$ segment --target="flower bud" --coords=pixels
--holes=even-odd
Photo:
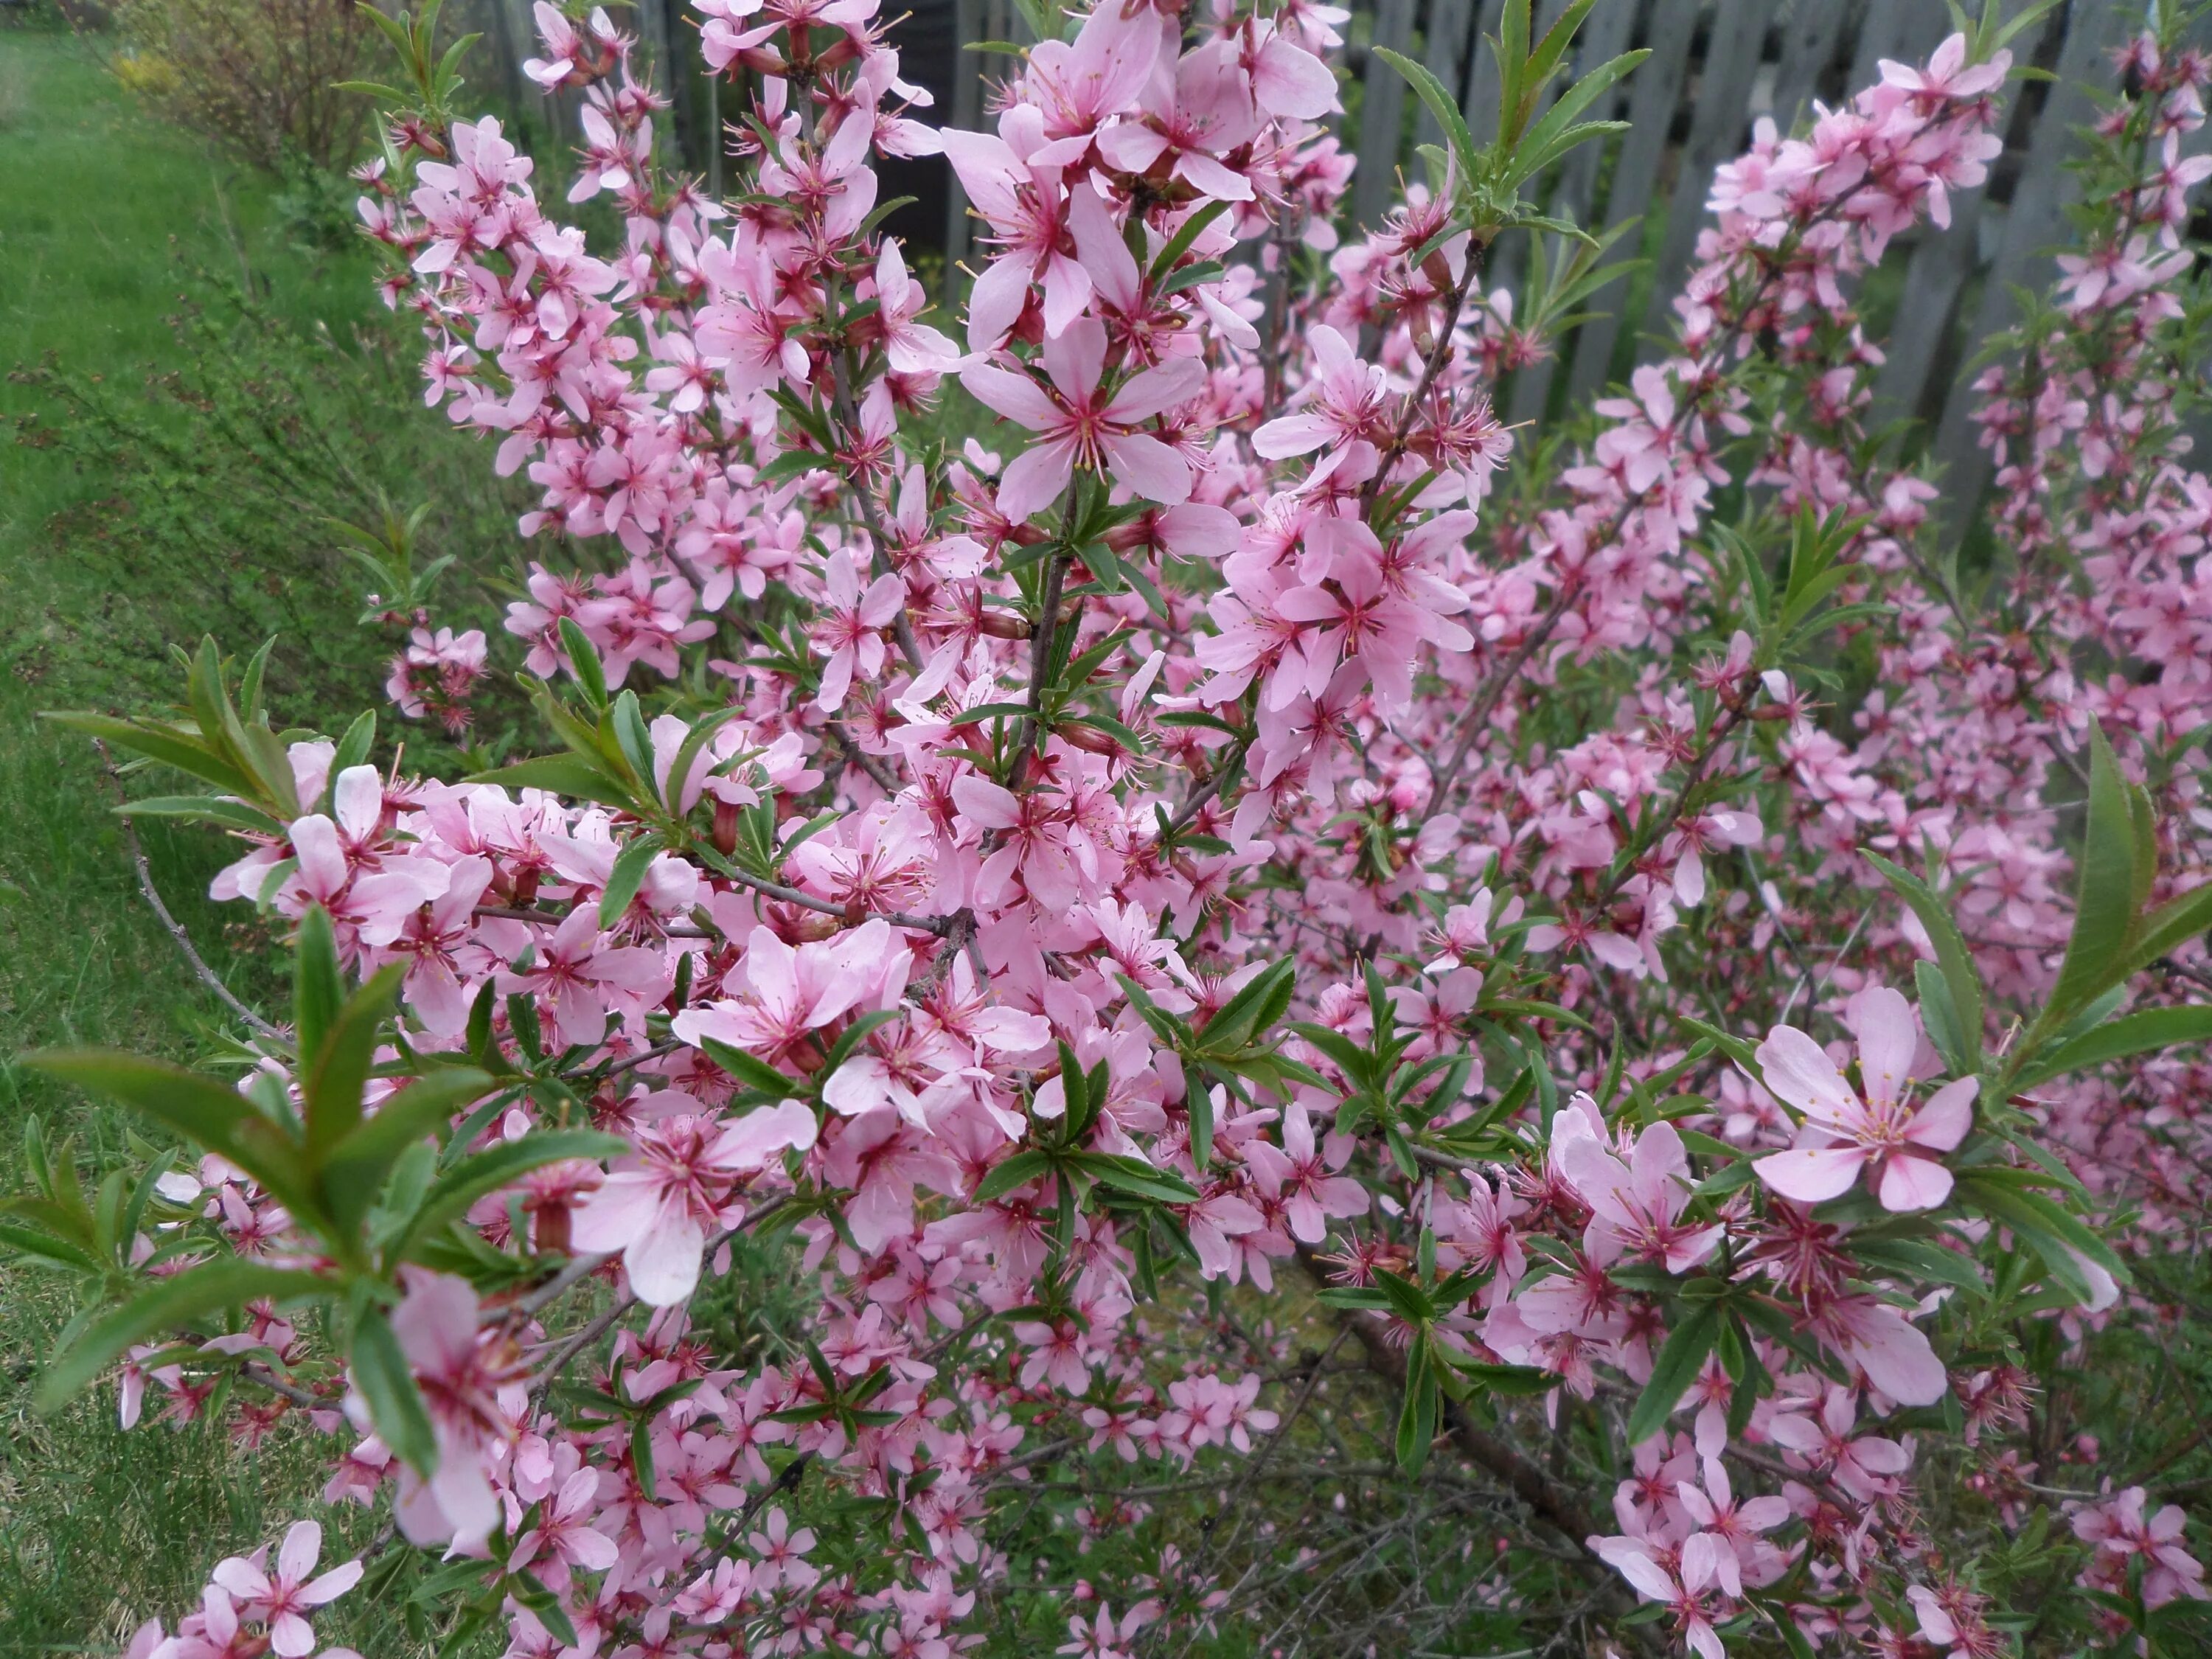
[[[1093,726],[1071,723],[1054,727],[1054,735],[1072,747],[1091,753],[1108,757],[1116,756],[1123,752],[1124,745],[1110,734]]]

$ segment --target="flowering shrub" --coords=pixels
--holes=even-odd
[[[113,1054],[39,1057],[174,1130],[198,1160],[105,1170],[96,1201],[40,1136],[11,1244],[82,1278],[86,1312],[44,1383],[59,1401],[120,1364],[124,1414],[301,1416],[331,1439],[331,1504],[392,1504],[362,1581],[518,1655],[1267,1650],[1323,1621],[1333,1651],[1472,1629],[1602,1651],[2192,1651],[2204,1583],[2183,1515],[2141,1484],[2059,1468],[2087,1346],[2170,1318],[2149,1280],[2197,1224],[2202,1004],[2212,846],[2199,785],[2212,692],[2200,581],[2212,486],[2186,465],[2189,143],[2212,66],[2154,33],[2128,46],[2129,94],[2100,126],[2084,251],[1985,376],[1996,554],[1962,562],[1930,526],[1935,486],[1863,422],[1878,352],[1851,297],[1892,240],[1982,180],[2009,59],[1995,15],[1723,168],[1668,354],[1559,434],[1504,430],[1486,393],[1601,276],[1593,252],[1526,201],[1632,55],[1557,86],[1588,0],[1533,39],[1526,0],[1504,8],[1498,131],[1478,137],[1418,65],[1399,63],[1446,136],[1383,228],[1344,241],[1331,8],[1045,10],[983,133],[930,128],[868,0],[701,0],[707,60],[754,100],[733,131],[742,187],[717,203],[653,160],[654,95],[608,19],[539,8],[538,82],[583,88],[589,149],[574,198],[612,195],[624,239],[599,251],[550,213],[496,122],[465,119],[426,18],[393,26],[410,74],[362,203],[393,301],[423,321],[430,396],[538,488],[534,576],[507,616],[550,752],[458,781],[379,769],[371,714],[332,741],[271,722],[264,668],[203,647],[174,719],[70,719],[208,787],[135,807],[206,818],[244,843],[214,890],[295,930],[290,1022],[252,1018],[239,1084]],[[141,1632],[142,1655],[311,1651],[310,1608],[344,1589],[302,1522],[277,1554],[222,1563],[199,1612]],[[960,315],[940,326],[882,219],[870,158],[943,151],[963,182],[988,250]],[[404,714],[458,724],[493,646],[423,616],[390,687]],[[1486,256],[1508,231],[1549,238],[1551,278],[1521,296],[1485,287]],[[1382,1477],[1435,1493],[1425,1531],[1357,1514]],[[1319,1478],[1316,1496],[1248,1526],[1264,1485]],[[1389,1389],[1379,1425],[1341,1390],[1347,1369]]]
[[[285,170],[289,158],[302,158],[315,167],[342,166],[359,155],[364,122],[361,100],[336,83],[362,70],[378,36],[363,9],[330,0],[125,0],[116,9],[131,50],[117,64],[123,82],[167,119],[206,138],[236,158],[272,173]]]

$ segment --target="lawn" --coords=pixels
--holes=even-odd
[[[223,617],[230,592],[134,528],[146,501],[118,497],[114,477],[83,471],[50,433],[35,430],[0,447],[0,1156],[14,1163],[25,1121],[35,1113],[70,1129],[88,1152],[118,1145],[126,1126],[9,1062],[7,1055],[42,1044],[104,1044],[187,1056],[199,1047],[222,1012],[143,902],[106,776],[83,739],[40,722],[37,710],[60,707],[143,708],[173,694],[162,641],[191,639]],[[210,282],[252,284],[275,319],[338,341],[371,311],[366,252],[314,252],[292,246],[268,187],[138,113],[85,48],[63,33],[0,26],[0,372],[46,358],[125,408],[142,407],[152,365],[174,358],[169,317]],[[275,1440],[248,1457],[202,1428],[116,1430],[111,1390],[50,1423],[33,1418],[28,1386],[68,1309],[28,1273],[0,1274],[0,1655],[114,1650],[139,1617],[185,1611],[213,1559],[253,1545],[308,1509],[313,1473],[306,1447]],[[211,959],[249,986],[251,969],[226,951],[227,918],[200,896],[225,849],[202,830],[166,834],[157,824],[144,837],[154,879]],[[288,614],[350,641],[356,595],[327,580],[278,583]],[[52,398],[18,380],[0,386],[0,413],[52,416]],[[325,656],[369,700],[372,659],[364,645]],[[145,417],[191,442],[191,427],[156,410]],[[364,1650],[404,1651],[387,1636],[357,1632]]]

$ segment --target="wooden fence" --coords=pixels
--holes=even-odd
[[[1761,116],[1788,128],[1818,100],[1832,106],[1878,78],[1881,60],[1923,58],[1951,27],[1942,0],[1596,0],[1575,52],[1578,68],[1641,46],[1652,55],[1590,113],[1630,124],[1612,143],[1585,145],[1547,184],[1548,209],[1593,228],[1627,226],[1615,253],[1640,262],[1594,298],[1553,361],[1522,372],[1500,393],[1511,419],[1532,419],[1564,398],[1580,399],[1656,353],[1672,319],[1670,302],[1691,263],[1714,167],[1741,151]],[[2114,84],[2112,48],[2143,23],[2150,0],[2064,0],[2012,43],[2014,57],[2059,77],[2008,87],[2004,150],[1984,189],[1954,194],[1949,228],[1924,228],[1889,255],[1904,264],[1877,387],[1878,418],[1916,417],[1953,482],[1952,500],[1972,502],[1984,477],[1960,372],[1982,341],[2015,320],[2014,285],[2044,286],[2076,181],[2066,165],[2094,109],[2093,93]],[[1461,103],[1479,138],[1495,125],[1498,85],[1484,38],[1495,33],[1504,0],[1355,0],[1345,49],[1346,142],[1358,155],[1349,216],[1371,227],[1389,210],[1416,145],[1437,139],[1434,119],[1373,48],[1384,46],[1423,63]],[[957,46],[1026,39],[1014,0],[903,0],[909,16],[897,31],[906,74],[936,94],[936,119],[969,129],[988,124],[992,84],[1009,70],[1006,57]],[[644,0],[624,18],[667,71],[673,146],[702,173],[718,173],[711,136],[722,120],[684,0]],[[971,222],[957,186],[939,162],[902,168],[885,192],[923,197],[898,228],[915,241],[940,240],[949,263],[969,252]],[[514,66],[532,42],[527,0],[454,0],[486,38],[501,88],[519,99],[531,95]],[[1498,270],[1510,276],[1526,252],[1508,244],[1497,251]],[[1534,0],[1540,29],[1567,0]]]
[[[1923,58],[1951,28],[1942,0],[1596,0],[1575,52],[1578,68],[1643,46],[1652,55],[1590,113],[1630,125],[1610,145],[1584,145],[1548,183],[1547,209],[1592,228],[1628,226],[1616,251],[1641,261],[1596,295],[1553,361],[1521,372],[1501,393],[1511,419],[1536,418],[1559,397],[1579,400],[1656,353],[1672,322],[1671,301],[1690,266],[1715,167],[1743,150],[1761,116],[1787,130],[1818,100],[1832,106],[1878,79],[1881,60]],[[2015,60],[2054,72],[2055,83],[2013,82],[2003,125],[2007,145],[1984,189],[1954,194],[1948,229],[1925,227],[1888,256],[1905,266],[1876,391],[1878,419],[1917,418],[1960,503],[1978,498],[1987,467],[1969,416],[1973,400],[1959,372],[1984,340],[2016,320],[2014,286],[2043,287],[2075,183],[2066,165],[2094,112],[2093,92],[2115,84],[2112,50],[2145,21],[2144,0],[2067,0],[2012,42]],[[1504,0],[1357,0],[1346,40],[1346,143],[1358,155],[1349,215],[1358,226],[1376,225],[1396,199],[1400,170],[1417,177],[1413,147],[1439,138],[1434,119],[1373,47],[1385,46],[1423,63],[1461,104],[1479,140],[1495,126],[1499,88],[1484,38],[1495,34]],[[955,125],[974,125],[1006,60],[969,52],[949,100]],[[1012,0],[957,0],[962,40],[1020,39]],[[945,243],[955,258],[966,246],[967,224],[955,185]],[[1563,9],[1566,0],[1535,0],[1540,30]],[[1498,250],[1498,269],[1509,276],[1526,254],[1509,245]]]

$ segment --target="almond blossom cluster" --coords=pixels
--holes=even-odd
[[[371,731],[283,739],[208,648],[187,726],[100,728],[202,775],[240,851],[212,890],[297,933],[301,1000],[255,1036],[237,1130],[149,1188],[131,1262],[155,1280],[233,1273],[230,1327],[121,1346],[126,1419],[222,1410],[248,1443],[295,1416],[331,1438],[329,1502],[392,1516],[368,1570],[380,1589],[442,1550],[437,1583],[527,1658],[762,1652],[1137,1654],[1259,1638],[1355,1571],[1419,1575],[1358,1529],[1350,1432],[1415,1483],[1451,1467],[1499,1541],[1418,1605],[1539,1639],[1626,1629],[1716,1659],[1733,1640],[1820,1652],[1994,1652],[1999,1559],[2048,1498],[2060,1361],[2121,1322],[2159,1324],[2128,1263],[2179,1246],[2203,1079],[2172,1054],[2202,962],[2208,631],[2191,623],[2211,484],[2185,466],[2179,298],[2206,64],[2146,36],[2099,155],[2126,175],[2060,302],[1984,380],[2009,591],[1966,602],[1923,466],[1869,429],[1880,347],[1857,301],[1867,271],[1986,178],[2011,62],[1998,39],[1964,34],[1723,167],[1665,349],[1558,434],[1508,428],[1500,379],[1544,357],[1553,314],[1488,282],[1509,238],[1571,240],[1522,200],[1613,64],[1507,29],[1498,135],[1447,131],[1382,225],[1345,226],[1337,8],[1100,4],[1003,64],[983,131],[936,126],[873,0],[700,0],[742,184],[721,202],[656,156],[657,94],[614,22],[541,4],[532,77],[581,112],[568,204],[607,198],[620,242],[593,246],[496,120],[456,118],[432,69],[362,181],[389,301],[422,324],[430,401],[535,489],[528,577],[498,639],[422,620],[388,688],[403,714],[459,729],[493,659],[533,677],[541,755],[457,781],[378,768]],[[2122,1645],[2204,1591],[2182,1512],[2069,1487],[2097,1638]],[[943,155],[975,214],[974,278],[948,315],[883,222],[874,158]],[[277,1562],[225,1562],[203,1610],[146,1653],[232,1652],[234,1614],[304,1657],[316,1540],[295,1527]],[[1341,1486],[1283,1526],[1247,1513],[1297,1464]]]

